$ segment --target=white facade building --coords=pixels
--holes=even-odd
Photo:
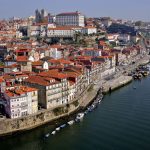
[[[30,88],[25,86],[21,86],[16,88],[14,87],[5,91],[4,95],[5,99],[5,110],[7,115],[11,118],[17,118],[29,115],[37,112],[38,110],[38,90],[34,88]]]
[[[126,34],[121,34],[118,36],[118,40],[122,40],[122,41],[126,42],[130,41],[131,37],[130,39],[130,35]]]
[[[96,35],[97,31],[97,28],[93,27],[85,27],[82,29],[82,33],[85,34],[91,34],[95,33]]]
[[[75,12],[62,13],[57,15],[56,16],[56,23],[57,25],[68,26],[79,26],[84,27],[85,25],[85,19],[83,15],[77,11]]]
[[[73,37],[74,35],[74,30],[70,27],[58,27],[54,28],[48,28],[47,35],[49,37]]]
[[[55,58],[53,59],[58,59],[62,58],[62,51],[58,50],[58,48],[51,48],[50,51],[50,57]]]

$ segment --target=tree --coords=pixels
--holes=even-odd
[[[143,26],[143,22],[141,21],[137,21],[136,23],[135,21],[135,26]]]

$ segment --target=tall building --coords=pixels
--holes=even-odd
[[[40,11],[37,9],[35,12],[35,21],[36,23],[40,23],[45,21],[45,17],[48,15],[46,11],[43,9]]]
[[[49,12],[48,17],[48,23],[54,23],[56,19],[56,18],[53,14],[52,16]]]
[[[61,13],[57,15],[56,16],[56,23],[57,25],[68,26],[79,26],[84,27],[85,25],[85,19],[84,14],[83,16],[80,12],[76,11],[77,12],[73,12]]]

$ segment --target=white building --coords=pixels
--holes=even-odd
[[[130,35],[126,34],[121,34],[118,36],[118,40],[120,40],[126,42],[130,41]]]
[[[107,34],[107,38],[109,41],[110,42],[114,42],[118,40],[119,34],[115,33],[117,34]]]
[[[7,89],[4,94],[5,100],[5,110],[7,115],[11,118],[17,118],[29,115],[37,112],[38,110],[38,90],[34,88],[30,88],[25,86],[20,86],[22,87],[14,87],[10,89]]]
[[[40,34],[40,26],[36,25],[33,25],[29,27],[28,32],[28,36],[39,36]]]
[[[89,27],[91,26],[87,27],[89,26],[85,27],[82,29],[82,33],[85,34],[91,34],[95,33],[96,35],[97,31],[97,28],[93,27]]]
[[[83,15],[77,11],[75,12],[71,12],[63,13],[56,15],[56,23],[57,25],[68,26],[79,26],[84,27],[85,25],[85,19]]]
[[[61,51],[56,48],[51,48],[50,53],[51,53],[50,56],[55,59],[59,59],[62,58],[62,51]]]
[[[40,90],[38,92],[39,100],[39,104],[43,107],[47,109],[57,107],[61,105],[69,103],[68,102],[68,88],[69,84],[66,78],[67,78],[66,75],[65,75],[61,73],[50,71],[46,71],[48,72],[44,72],[40,73],[40,76],[31,76],[26,80],[26,84],[30,86],[35,87]],[[56,78],[53,78],[54,77]]]
[[[64,27],[60,26],[62,27],[50,28],[48,28],[47,32],[47,36],[50,37],[73,37],[74,36],[74,32],[76,32],[70,27]]]
[[[16,31],[16,38],[22,38],[23,36],[22,32],[18,31]]]
[[[89,56],[96,57],[101,56],[101,49],[88,48],[90,49],[86,48],[88,49],[83,50],[85,56]]]

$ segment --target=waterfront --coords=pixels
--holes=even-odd
[[[62,149],[69,150],[83,149],[87,150],[94,149],[106,149],[110,150],[115,149],[119,149],[117,150],[124,149],[134,149],[145,150],[150,149],[150,145],[149,141],[150,137],[150,91],[150,77],[142,79],[141,81],[135,81],[128,85],[114,92],[110,95],[107,95],[96,110],[86,116],[82,122],[66,128],[59,133],[45,140],[42,138],[44,134],[53,130],[53,126],[46,125],[29,132],[30,133],[25,133],[0,141],[0,148],[7,150],[24,150],[28,149],[33,150],[38,150],[55,149],[53,150]],[[136,87],[136,89],[133,88]]]

